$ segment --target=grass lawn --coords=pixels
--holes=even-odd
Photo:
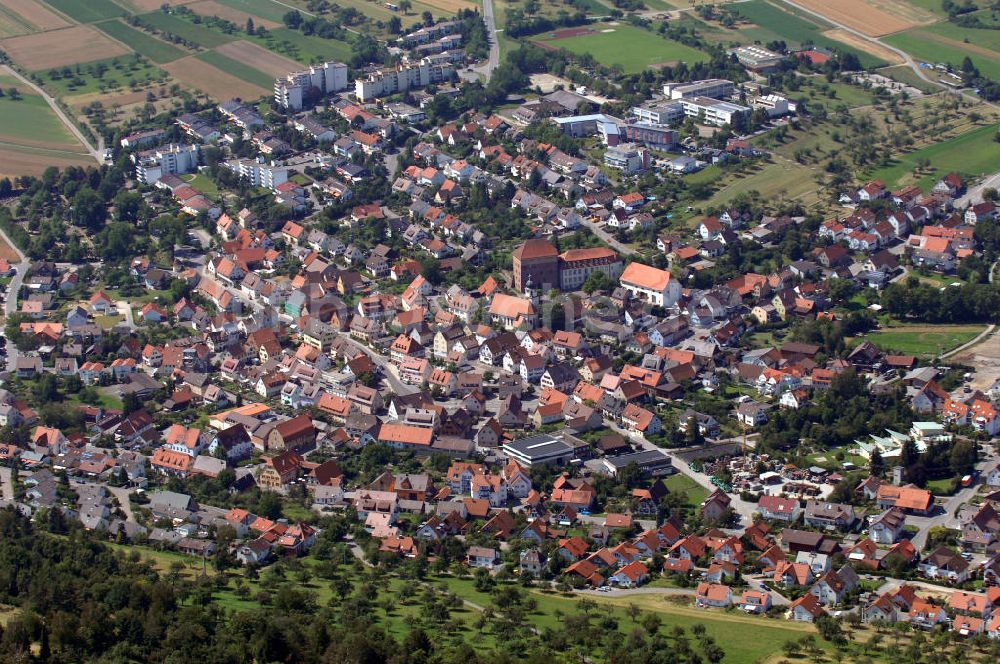
[[[169,63],[188,54],[179,48],[119,21],[107,21],[96,25],[99,29],[115,39],[126,44],[140,54],[157,63]]]
[[[926,93],[931,93],[936,92],[940,89],[930,84],[922,79],[907,65],[898,65],[879,69],[877,73],[884,75],[898,82],[913,87]]]
[[[95,317],[95,323],[103,329],[108,330],[112,328],[124,319],[121,315],[99,315]]]
[[[252,84],[257,85],[266,89],[273,85],[274,78],[248,64],[240,62],[220,53],[210,51],[200,54],[196,57],[234,76]]]
[[[881,329],[863,337],[885,351],[892,351],[903,354],[922,356],[934,356],[957,347],[970,341],[986,328],[981,325],[899,325]]]
[[[925,487],[935,495],[951,495],[954,478],[943,478],[945,479],[933,480],[928,480]]]
[[[127,13],[125,9],[110,0],[45,0],[47,4],[81,23],[86,23],[125,15]]]
[[[955,39],[947,34],[941,34],[941,29],[920,28],[884,37],[885,42],[906,51],[923,63],[946,63],[959,68],[967,55],[983,74],[995,80],[1000,78],[1000,54],[991,53],[989,48],[979,45],[979,33],[992,33],[996,31],[963,29],[947,25],[969,33],[977,33],[970,37],[970,44],[963,43],[961,37]]]
[[[921,173],[916,183],[926,190],[939,178],[952,170],[969,175],[980,175],[995,171],[1000,159],[1000,144],[993,140],[997,130],[996,125],[988,124],[951,139],[925,147],[897,157],[892,165],[874,171],[870,176],[881,179],[891,187],[914,179],[913,172],[919,159],[926,158],[930,160],[932,171],[928,173]]]
[[[204,25],[198,25],[172,14],[166,14],[161,11],[157,11],[140,16],[143,21],[163,32],[172,34],[209,49],[235,40],[238,35],[227,35],[219,31],[214,30]]]
[[[311,64],[330,60],[349,61],[353,55],[350,42],[345,41],[326,39],[313,35],[306,36],[300,32],[283,27],[266,32],[266,36],[262,38],[257,36],[252,38],[259,45],[270,50],[305,64]],[[267,87],[273,86],[273,79]]]
[[[623,24],[612,26],[605,24],[597,24],[593,27],[599,32],[564,39],[546,40],[548,33],[540,36],[535,41],[554,48],[567,50],[577,54],[589,53],[600,63],[607,66],[620,65],[626,73],[639,72],[652,65],[680,61],[691,63],[707,60],[707,55],[697,50],[674,41],[668,40],[650,31]]]
[[[821,192],[813,179],[810,169],[805,166],[789,161],[782,160],[754,167],[759,169],[749,175],[745,173],[734,177],[715,192],[711,198],[704,205],[708,207],[718,207],[724,205],[740,194],[754,190],[758,191],[765,200],[795,200],[807,207],[819,201]]]
[[[220,194],[217,186],[213,180],[207,176],[199,173],[180,176],[183,180],[191,185],[194,189],[211,198],[217,198]]]
[[[708,491],[689,476],[680,471],[663,480],[669,491],[676,492],[685,492],[688,497],[688,504],[692,506],[698,506],[708,495]]]
[[[44,100],[22,84],[16,86],[23,96],[17,100],[11,100],[8,95],[0,98],[0,139],[32,141],[41,141],[49,145],[61,145],[65,147],[82,147],[67,129]]]
[[[639,594],[609,597],[599,595],[587,595],[599,605],[598,615],[615,617],[624,633],[642,627],[627,616],[626,608],[633,603],[645,612],[655,612],[661,619],[660,634],[668,635],[676,625],[689,629],[696,624],[704,624],[707,634],[713,637],[726,653],[725,662],[749,663],[765,661],[781,652],[782,645],[788,640],[796,640],[808,634],[816,634],[813,625],[743,615],[738,613],[698,609],[693,607],[691,597],[669,598],[661,595]],[[561,615],[576,613],[580,595],[566,596],[552,592],[532,590],[531,595],[537,602],[537,609],[527,618],[535,627],[542,630],[563,625]],[[491,603],[492,598],[489,594],[476,591],[472,580],[450,577],[437,580],[452,592],[468,601],[481,606]]]

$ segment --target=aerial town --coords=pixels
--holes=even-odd
[[[415,2],[226,0],[207,2],[0,0],[0,660],[15,662],[926,662],[996,662],[1000,656],[1000,328],[1000,113],[994,6],[852,0],[716,4],[508,0]]]

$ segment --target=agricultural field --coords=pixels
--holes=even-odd
[[[63,29],[0,40],[0,48],[15,62],[29,71],[35,71],[90,62],[127,54],[129,50],[121,44],[108,38],[91,26],[81,25]]]
[[[160,11],[155,11],[139,17],[148,24],[165,33],[170,33],[190,42],[197,44],[208,50],[234,40],[235,36],[225,34],[220,31],[215,31],[204,25],[198,25],[171,14],[166,14]]]
[[[877,73],[888,77],[898,82],[918,89],[925,93],[933,93],[939,91],[938,87],[930,84],[918,76],[910,66],[906,65],[898,65],[880,69]]]
[[[85,152],[83,147],[70,133],[43,99],[13,77],[0,74],[0,85],[6,90],[12,87],[17,88],[21,96],[19,100],[12,100],[6,95],[0,99],[0,117],[4,118],[0,125],[0,177],[27,174],[40,175],[50,164],[62,167],[74,165],[80,166],[93,165],[93,159]]]
[[[925,63],[946,63],[958,68],[967,55],[983,74],[995,79],[1000,79],[1000,51],[988,48],[982,44],[992,44],[999,35],[992,34],[997,31],[960,29],[956,26],[937,25],[927,29],[919,29],[885,37],[886,42],[909,53],[914,57]],[[962,38],[956,39],[940,33],[942,29],[948,34],[952,28],[974,34],[969,38],[971,43],[963,43]],[[980,33],[990,33],[987,38],[980,40]],[[931,32],[933,28],[939,32]]]
[[[240,40],[226,44],[215,49],[216,53],[238,61],[242,63],[251,63],[254,68],[266,74],[272,79],[300,69],[301,65],[295,61],[284,57],[255,44],[247,41]],[[269,86],[273,81],[268,82]]]
[[[45,0],[47,4],[80,23],[87,23],[122,16],[127,13],[123,7],[109,0]]]
[[[872,176],[881,179],[891,187],[912,182],[916,179],[916,183],[926,189],[942,176],[951,171],[958,172],[973,176],[978,176],[995,171],[1000,163],[1000,144],[993,140],[996,130],[994,125],[988,124],[945,141],[931,144],[918,150],[897,156],[892,165],[872,172]],[[916,178],[913,173],[921,159],[929,159],[933,167]]]
[[[705,36],[719,41],[743,43],[782,41],[793,47],[809,44],[855,54],[864,66],[883,66],[889,63],[883,59],[884,51],[874,52],[872,48],[861,48],[841,41],[828,34],[835,26],[797,11],[787,5],[780,6],[766,0],[750,0],[729,7],[732,11],[747,21],[732,30],[711,24],[712,32]],[[689,16],[683,20],[692,20]]]
[[[254,16],[255,24],[258,18],[277,25],[282,23],[282,17],[289,11],[289,7],[273,0],[214,0],[213,4],[217,4],[225,6],[237,11],[243,12]],[[196,7],[191,8],[202,13]]]
[[[312,35],[307,36],[297,31],[282,27],[268,32],[265,38],[253,37],[254,42],[271,51],[303,64],[311,64],[331,60],[348,61],[352,55],[351,46],[349,42],[322,38]]]
[[[68,27],[72,24],[37,0],[6,0],[0,7],[0,37],[4,37]]]
[[[94,62],[71,68],[65,68],[40,72],[45,87],[55,96],[76,95],[131,88],[133,84],[137,86],[166,81],[167,77],[163,71],[142,57],[134,54]]]
[[[877,37],[909,29],[919,25],[933,22],[936,18],[932,13],[898,0],[796,0],[796,3],[831,20],[859,31],[869,36]]]
[[[903,354],[927,357],[934,356],[958,347],[972,340],[986,328],[981,325],[899,325],[880,329],[862,337],[883,350]]]
[[[707,56],[702,52],[682,44],[664,38],[652,32],[632,26],[618,23],[608,23],[586,28],[574,28],[535,36],[532,41],[545,48],[564,49],[578,54],[589,53],[601,64],[609,66],[619,65],[625,73],[635,73],[652,66],[670,64],[680,61],[697,62],[706,60]]]
[[[238,3],[234,2],[222,3],[215,0],[200,0],[186,6],[196,13],[208,16],[215,16],[232,22],[236,25],[242,27],[246,25],[248,19],[252,19],[256,27],[263,27],[270,29],[281,26],[280,17],[278,21],[265,19],[258,15],[240,8],[235,5],[250,3]]]
[[[234,59],[216,51],[210,51],[194,56],[200,60],[207,63],[252,85],[258,86],[266,90],[273,82],[274,77],[265,73],[244,61]]]
[[[121,21],[114,20],[95,24],[98,29],[115,39],[127,45],[140,54],[159,64],[167,63],[185,56],[187,52],[176,46],[156,38],[140,30],[135,29]]]
[[[216,99],[223,100],[236,97],[243,99],[255,99],[268,93],[267,88],[246,81],[224,71],[194,56],[175,61],[163,67],[179,82],[189,87],[197,89]]]

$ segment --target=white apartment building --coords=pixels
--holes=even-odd
[[[304,100],[310,89],[315,88],[323,95],[345,90],[349,87],[347,64],[331,61],[319,65],[315,65],[306,70],[289,73],[284,77],[276,80],[274,86],[274,98],[276,103],[282,107],[297,111],[303,108]]]
[[[735,91],[735,84],[731,81],[723,79],[707,79],[687,83],[671,82],[664,84],[663,93],[671,99],[676,100],[700,97],[711,97],[719,99],[731,97]]]
[[[355,95],[359,101],[366,101],[403,92],[452,79],[455,75],[454,67],[446,64],[430,64],[425,59],[418,64],[402,65],[392,68],[378,70],[355,80]]]
[[[762,108],[766,110],[769,117],[776,117],[788,114],[790,111],[790,107],[788,99],[780,95],[774,94],[769,94],[754,98],[750,104],[755,108]]]
[[[668,125],[672,122],[682,120],[685,116],[683,107],[678,101],[666,101],[662,102],[633,107],[631,110],[631,114],[640,121],[656,125]]]
[[[154,185],[165,175],[188,173],[196,169],[199,161],[199,145],[186,145],[172,144],[158,148],[131,155],[131,159],[136,166],[136,178],[145,184]]]
[[[620,170],[627,174],[639,172],[649,167],[649,154],[647,150],[635,144],[630,143],[626,143],[611,147],[606,151],[604,161],[607,166]]]
[[[750,114],[750,108],[734,103],[706,97],[696,97],[694,98],[685,98],[680,100],[686,116],[698,118],[703,116],[705,123],[718,126],[732,124],[735,117],[742,114]]]
[[[227,167],[242,178],[247,180],[251,186],[267,188],[272,190],[288,180],[288,169],[276,167],[253,160],[244,159],[227,162]]]

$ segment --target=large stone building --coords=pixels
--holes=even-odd
[[[545,290],[556,287],[564,291],[572,291],[580,288],[591,273],[598,270],[603,272],[614,281],[622,273],[622,263],[620,258],[613,250],[603,247],[571,249],[559,254],[557,250],[547,239],[532,239],[525,242],[514,250],[512,257],[515,290],[523,292],[530,280],[531,288]]]
[[[557,250],[548,240],[540,239],[530,239],[519,246],[512,252],[512,261],[515,290],[522,292],[529,281],[533,288],[554,288],[560,284],[559,273],[559,255]]]

